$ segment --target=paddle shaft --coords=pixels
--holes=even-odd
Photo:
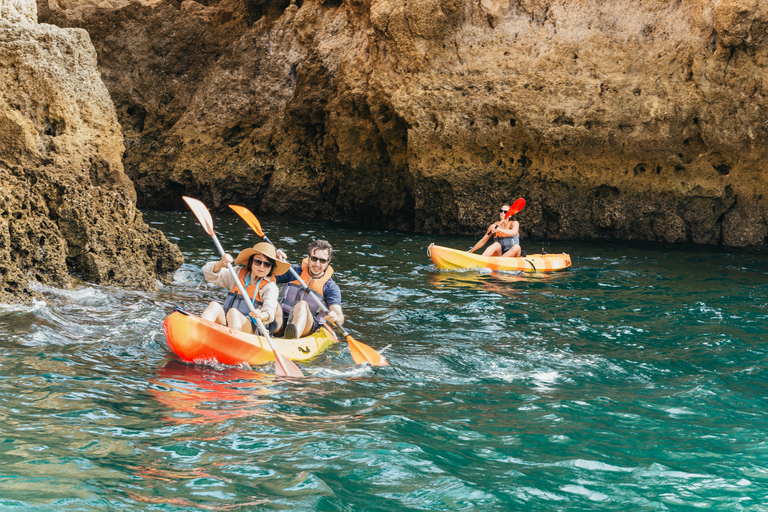
[[[316,296],[308,285],[303,281],[298,273],[290,265],[289,269],[292,274],[296,280],[300,283],[301,287],[310,295],[325,314],[327,314],[330,312],[326,305]],[[334,326],[340,330],[345,337],[350,336],[344,327],[335,322],[331,322]],[[262,235],[263,240],[273,245],[266,235]]]
[[[265,326],[260,318],[252,316],[249,317],[254,318],[261,333],[268,343],[275,356],[276,368],[276,373],[278,368],[283,375],[292,376],[303,376],[302,372],[292,362],[285,360],[283,356],[279,353],[273,343]],[[256,312],[250,297],[244,288],[234,269],[230,263],[226,260],[226,265],[248,307],[251,312]],[[226,254],[215,233],[211,235],[214,242],[223,258]]]
[[[367,345],[354,339],[351,335],[336,322],[331,322],[333,326],[339,329],[344,335],[348,344],[351,354],[355,364],[361,364],[367,362],[374,366],[388,366],[389,364],[383,356]],[[264,233],[257,218],[246,208],[238,205],[230,205],[231,208],[238,213],[254,231],[268,243],[272,244]],[[328,314],[328,311],[325,306],[312,292],[296,273],[292,272],[295,277],[308,292],[323,310]],[[289,269],[293,270],[289,265]]]

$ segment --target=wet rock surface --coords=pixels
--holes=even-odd
[[[99,56],[99,67],[116,106],[126,141],[125,168],[135,184],[141,206],[182,209],[181,194],[196,196],[217,209],[235,201],[254,210],[356,222],[364,226],[446,233],[481,233],[503,202],[525,196],[529,205],[519,215],[523,235],[554,239],[598,238],[752,246],[767,244],[766,191],[768,8],[756,0],[662,2],[655,0],[586,1],[524,0],[325,0],[268,2],[238,0],[135,3],[92,9],[75,0],[68,4],[38,3],[41,18],[56,25],[87,28]]]
[[[0,241],[0,303],[28,302],[37,295],[33,282],[62,287],[71,285],[73,276],[89,282],[147,289],[156,288],[157,281],[179,266],[184,260],[177,246],[168,242],[162,233],[146,225],[136,207],[135,191],[122,166],[123,139],[112,102],[96,67],[96,55],[87,33],[81,29],[66,29],[35,23],[34,15],[12,18],[4,11],[0,24]]]

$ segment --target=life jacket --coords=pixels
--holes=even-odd
[[[257,309],[263,304],[259,298],[259,294],[262,287],[273,281],[274,277],[270,276],[259,279],[255,283],[250,283],[251,276],[246,268],[242,268],[238,277],[246,292],[251,299],[255,309]],[[250,315],[250,310],[245,299],[240,293],[236,284],[227,295],[225,299],[223,308],[226,314],[233,307],[246,316]],[[249,275],[246,281],[246,275]]]
[[[311,312],[319,324],[324,323],[325,314],[317,304],[311,297],[307,297],[308,292],[303,289],[298,279],[288,283],[283,287],[280,300],[282,309],[288,314],[299,301],[304,300],[308,303]],[[323,293],[323,289],[325,285],[331,278],[334,272],[333,268],[329,265],[324,274],[318,278],[312,278],[309,273],[308,268],[308,258],[304,258],[302,262],[302,267],[301,278],[309,287],[311,291],[326,305]]]
[[[501,229],[510,229],[514,221],[510,219],[506,219],[508,220],[495,222],[494,225]],[[495,238],[505,238],[514,236],[516,235],[504,234],[506,233],[495,232]]]

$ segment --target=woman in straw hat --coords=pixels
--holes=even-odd
[[[203,271],[206,281],[230,290],[225,299],[223,306],[215,301],[211,302],[201,316],[204,319],[229,326],[230,328],[248,333],[254,333],[257,329],[254,318],[260,318],[271,334],[276,330],[275,314],[280,308],[278,301],[279,292],[274,277],[284,274],[290,267],[289,263],[277,259],[274,246],[265,242],[260,242],[253,247],[241,251],[235,261],[235,265],[241,265],[240,269],[235,269],[243,287],[250,297],[256,311],[251,313],[231,274],[226,268],[227,262],[232,262],[232,257],[226,253],[220,261],[210,262],[203,266]]]

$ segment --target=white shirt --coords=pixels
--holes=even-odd
[[[258,297],[262,304],[256,311],[266,312],[269,316],[268,320],[263,323],[268,324],[274,321],[276,309],[278,304],[279,291],[275,282],[270,282],[259,289]],[[205,280],[209,283],[217,285],[229,290],[233,289],[236,285],[236,281],[226,267],[222,267],[218,273],[213,270],[218,261],[213,261],[205,264],[202,268]],[[241,266],[234,267],[236,275],[239,275]]]

